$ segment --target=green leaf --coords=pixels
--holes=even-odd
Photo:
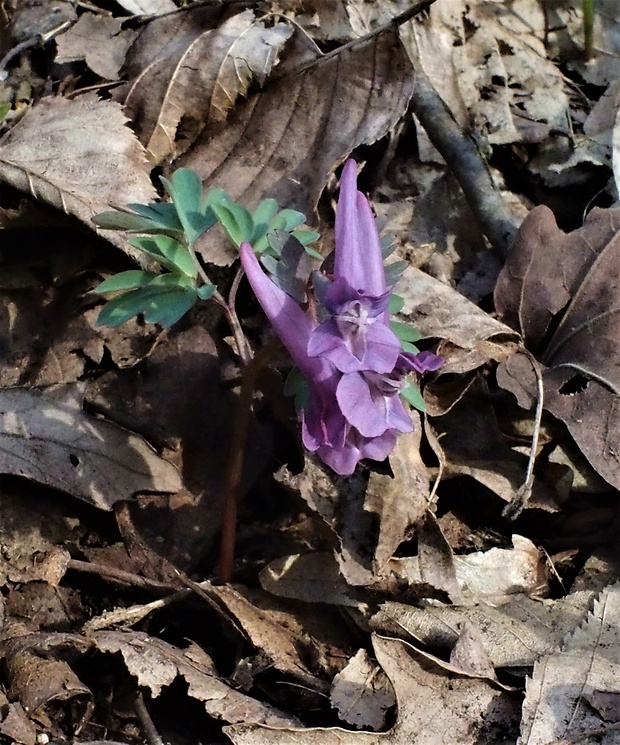
[[[92,222],[99,227],[103,229],[114,230],[147,232],[154,227],[152,221],[142,216],[122,211],[106,211],[98,214],[92,217]]]
[[[298,230],[293,230],[292,235],[301,243],[305,246],[310,243],[315,242],[321,236],[318,232],[308,229],[302,229]]]
[[[390,299],[389,306],[389,314],[395,314],[401,311],[404,306],[404,299],[400,296],[393,293]]]
[[[252,240],[252,244],[267,234],[272,221],[276,215],[278,210],[278,202],[274,199],[266,199],[260,202],[253,215],[254,229]]]
[[[420,340],[422,337],[421,333],[407,324],[397,321],[390,321],[390,326],[392,330],[401,341],[406,342],[414,342]]]
[[[153,237],[153,242],[156,246],[159,254],[166,258],[176,269],[191,278],[197,278],[198,270],[195,260],[189,250],[183,245],[172,237],[165,235],[158,235]]]
[[[233,202],[220,202],[222,203],[212,205],[211,208],[232,241],[239,247],[241,243],[251,241],[254,231],[254,223],[251,214],[243,207]]]
[[[99,315],[97,321],[98,325],[116,326],[121,324],[140,313],[144,313],[146,322],[159,323],[164,327],[168,327],[177,321],[193,306],[198,296],[195,286],[180,284],[185,282],[186,278],[181,275],[166,274],[157,276],[146,286],[127,292],[112,299],[104,306]]]
[[[291,232],[300,225],[304,223],[306,219],[304,214],[298,211],[290,209],[284,209],[278,213],[272,222],[269,227],[269,231],[277,229],[284,230]]]
[[[203,211],[202,188],[202,182],[197,173],[187,168],[180,168],[173,173],[170,180],[161,177],[161,180],[172,199],[180,221],[191,246],[199,236],[215,224],[215,220],[210,208]]]
[[[165,328],[170,326],[177,322],[195,303],[198,297],[197,288],[178,288],[159,288],[159,293],[153,296],[144,310],[145,321],[152,323],[158,323]]]
[[[217,288],[217,286],[213,284],[207,284],[200,286],[197,290],[198,296],[203,300],[207,300],[211,298],[215,292]]]
[[[426,412],[426,404],[421,393],[417,387],[413,382],[409,381],[407,386],[401,393],[402,398],[403,398],[415,408],[423,412]]]
[[[117,274],[105,280],[93,291],[100,294],[114,291],[134,289],[145,285],[156,276],[154,273],[137,270],[129,270]]]
[[[153,230],[179,233],[183,233],[183,227],[180,221],[174,204],[165,202],[146,204],[131,204],[127,206],[138,214],[150,220],[153,224]]]
[[[386,282],[388,286],[394,286],[398,281],[408,266],[408,263],[404,261],[399,261],[385,266],[385,272]]]
[[[401,344],[403,352],[411,353],[414,354],[418,354],[420,353],[420,349],[416,346],[413,344],[409,342],[403,341]]]

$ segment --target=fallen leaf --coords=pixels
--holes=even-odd
[[[154,201],[156,194],[149,178],[144,151],[129,128],[118,104],[101,101],[91,93],[73,100],[50,97],[42,99],[10,130],[0,147],[0,180],[79,219],[92,229],[92,216],[109,209],[111,205]],[[110,231],[100,231],[106,238],[136,259],[143,260],[141,252],[130,246],[117,234]]]
[[[387,31],[364,43],[330,57],[321,55],[317,47],[300,31],[296,31],[278,68],[279,77],[236,107],[226,123],[204,130],[194,144],[175,164],[193,168],[206,183],[217,185],[248,207],[254,206],[265,196],[273,197],[284,206],[298,209],[308,216],[313,213],[328,176],[339,162],[359,144],[375,142],[393,127],[405,111],[413,89],[413,71],[395,31]],[[205,237],[197,246],[206,260],[218,264],[231,263],[237,253]]]
[[[51,388],[45,391],[10,389],[0,391],[2,453],[0,457],[0,472],[23,476],[71,494],[101,509],[109,510],[116,501],[130,498],[138,492],[151,491],[176,491],[182,487],[179,474],[173,466],[156,455],[143,439],[112,424],[85,414],[82,409],[82,385],[70,385]]]
[[[600,742],[610,745],[620,742],[618,706],[620,702],[620,644],[618,628],[620,621],[620,585],[616,583],[608,587],[601,595],[585,623],[565,639],[562,649],[544,657],[535,664],[533,674],[527,683],[519,745],[545,745],[558,741],[585,742],[595,733]]]
[[[134,30],[122,29],[123,19],[86,12],[82,14],[75,25],[56,39],[57,50],[56,63],[61,63],[83,60],[90,69],[105,80],[117,81],[127,52],[137,34]]]
[[[249,9],[230,18],[215,29],[204,31],[187,46],[179,60],[173,59],[168,66],[169,78],[165,95],[146,148],[153,164],[159,164],[170,155],[176,157],[191,145],[203,129],[215,127],[219,123],[225,122],[240,96],[245,96],[254,80],[262,86],[277,61],[280,51],[293,30],[288,23],[278,23],[268,26]],[[131,89],[128,104],[134,108],[141,98],[150,96],[150,74],[141,76]],[[191,12],[183,15],[188,24],[193,23]],[[159,78],[164,73],[160,64],[154,72]],[[177,144],[177,133],[182,124],[182,131]]]
[[[506,737],[517,717],[518,702],[486,680],[469,678],[448,672],[421,654],[412,646],[398,640],[373,636],[373,646],[377,659],[393,685],[398,707],[397,723],[390,732],[377,734],[357,733],[335,728],[316,728],[304,730],[280,729],[241,725],[226,727],[225,731],[235,745],[361,745],[401,745],[414,742],[418,745],[444,745],[448,743],[461,743],[465,745],[497,741],[498,736]]]
[[[423,462],[419,452],[422,433],[421,417],[417,412],[411,412],[414,423],[414,432],[400,436],[390,456],[390,466],[393,472],[392,476],[375,473],[370,474],[365,500],[365,509],[377,515],[379,522],[379,532],[374,558],[374,569],[379,575],[402,541],[412,538],[415,527],[426,513],[430,491],[430,478],[428,469]]]
[[[157,698],[165,687],[170,686],[179,675],[187,683],[189,696],[203,702],[208,715],[229,722],[252,722],[280,726],[294,726],[297,720],[232,688],[218,674],[212,661],[205,651],[193,643],[182,650],[162,640],[137,631],[97,631],[91,637],[98,649],[104,652],[121,654],[129,672],[136,677],[139,685],[149,689],[153,697]]]
[[[120,6],[130,13],[137,15],[145,15],[149,16],[178,11],[178,9],[173,0],[116,0]]]
[[[543,365],[544,407],[565,423],[580,449],[595,469],[612,485],[620,485],[620,463],[617,456],[620,446],[620,421],[617,411],[617,400],[620,393],[620,297],[617,292],[620,279],[620,211],[616,209],[593,209],[582,228],[567,234],[559,229],[550,210],[542,205],[534,209],[523,223],[498,282],[495,298],[497,308],[506,320],[519,328],[529,349],[537,355]],[[499,385],[512,392],[524,408],[533,408],[535,383],[529,361],[522,355],[516,354],[498,367],[497,378]],[[547,339],[553,321],[553,332]]]
[[[394,693],[384,671],[371,659],[365,649],[360,649],[343,670],[334,677],[330,697],[331,706],[337,710],[340,719],[360,729],[370,728],[376,732],[385,728],[387,711],[397,704]]]

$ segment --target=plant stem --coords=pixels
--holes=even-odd
[[[250,423],[251,405],[256,379],[265,362],[273,354],[273,345],[269,344],[261,349],[250,362],[243,372],[236,411],[228,461],[223,501],[223,510],[218,577],[218,583],[223,584],[230,582],[232,576],[236,538],[237,508],[243,468],[247,436]]]

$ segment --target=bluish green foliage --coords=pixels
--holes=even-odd
[[[102,213],[93,218],[94,223],[104,229],[124,231],[133,235],[128,242],[162,267],[164,274],[135,270],[121,273],[103,282],[95,291],[104,294],[110,292],[121,293],[110,299],[99,315],[98,324],[116,326],[143,312],[146,321],[170,326],[182,317],[198,299],[206,300],[213,296],[217,288],[208,281],[198,262],[194,247],[199,237],[218,223],[228,237],[237,247],[243,242],[250,242],[256,251],[272,258],[272,264],[268,271],[274,271],[285,290],[289,283],[297,293],[300,280],[290,262],[291,249],[283,254],[282,250],[291,235],[308,255],[321,258],[309,245],[318,238],[318,233],[300,227],[306,219],[302,213],[288,209],[280,211],[274,199],[264,199],[252,214],[244,207],[232,201],[226,192],[220,189],[211,189],[204,194],[200,178],[192,169],[183,168],[174,172],[170,179],[160,179],[172,201],[147,204],[131,204],[124,208]],[[273,240],[275,232],[285,232],[285,239]],[[306,255],[306,261],[299,260],[299,264],[310,265]]]

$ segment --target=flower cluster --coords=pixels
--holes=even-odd
[[[242,244],[240,250],[242,265],[257,298],[269,320],[307,382],[309,393],[308,403],[301,411],[304,445],[341,475],[351,475],[360,459],[384,460],[393,449],[398,433],[410,432],[414,428],[400,396],[410,372],[422,373],[437,370],[444,360],[429,352],[412,353],[403,351],[401,342],[390,327],[388,307],[392,289],[387,287],[378,233],[368,199],[357,190],[355,161],[348,160],[343,169],[335,228],[335,252],[333,280],[317,283],[318,299],[328,314],[328,319],[318,324],[288,295],[271,281],[262,269],[249,243]]]

